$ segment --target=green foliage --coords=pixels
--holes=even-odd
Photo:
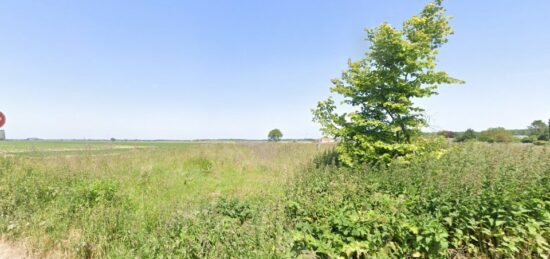
[[[271,141],[280,141],[283,136],[282,132],[278,129],[272,129],[268,134],[268,140]]]
[[[418,156],[406,164],[393,163],[388,166],[368,166],[360,169],[328,167],[313,168],[299,176],[289,192],[290,200],[286,212],[294,224],[293,241],[293,252],[297,255],[315,255],[321,258],[409,258],[413,257],[434,258],[517,258],[546,257],[550,251],[550,173],[549,169],[550,154],[548,150],[532,146],[498,146],[474,143],[450,147],[447,152],[439,158]]]
[[[316,156],[313,161],[313,165],[316,167],[322,167],[331,165],[333,166],[337,166],[337,167],[341,165],[341,160],[340,162],[338,151],[334,149],[329,149]]]
[[[106,180],[96,180],[89,183],[82,183],[74,187],[74,192],[71,196],[71,202],[79,208],[90,208],[100,204],[116,206],[121,198],[118,195],[119,185],[117,182]]]
[[[519,141],[522,143],[532,143],[536,141],[537,141],[537,139],[531,136],[528,136],[523,138]]]
[[[456,133],[452,131],[444,130],[442,131],[437,132],[437,135],[440,136],[447,138],[454,138],[456,137]]]
[[[301,164],[310,162],[319,149],[316,144],[284,143],[276,145],[261,143],[205,143],[199,144],[158,142],[118,143],[114,145],[110,142],[23,142],[12,141],[0,143],[0,150],[10,155],[0,157],[0,238],[22,242],[36,258],[58,257],[79,258],[288,258],[291,244],[283,209],[280,203],[287,178],[295,172]],[[129,146],[114,153],[105,153],[119,145]],[[98,149],[90,154],[89,149]]]
[[[208,159],[204,157],[200,156],[199,157],[195,157],[185,161],[185,166],[190,172],[205,173],[210,173],[213,169],[213,163]]]
[[[206,204],[199,210],[191,214],[187,210],[179,209],[173,212],[169,218],[159,223],[156,227],[156,233],[152,233],[147,239],[142,240],[140,246],[136,247],[139,257],[146,258],[172,257],[178,258],[275,258],[284,256],[284,251],[278,250],[279,246],[286,247],[282,242],[283,230],[279,215],[276,211],[259,210],[261,201],[248,201],[236,198],[222,197],[213,204]]]
[[[229,199],[222,197],[218,202],[216,206],[217,213],[232,218],[237,219],[242,225],[246,220],[250,219],[251,215],[253,211],[251,208],[250,204],[242,202],[235,198]]]
[[[481,132],[479,136],[479,140],[491,143],[509,143],[514,141],[514,137],[511,132],[507,131],[505,128],[501,127],[496,127],[498,128],[490,128],[486,130]]]
[[[549,128],[547,124],[541,120],[534,120],[528,128],[528,135],[534,139],[543,141],[545,140],[549,140],[550,136],[549,135]]]
[[[529,130],[527,129],[510,129],[509,131],[514,135],[522,135],[524,136],[529,135]]]
[[[536,140],[532,142],[534,145],[542,146],[548,144],[548,141],[538,140]]]
[[[335,150],[312,144],[224,144],[138,143],[152,146],[120,154],[97,156],[82,152],[77,156],[43,151],[41,156],[31,153],[0,157],[0,233],[2,238],[23,241],[38,258],[54,255],[82,258],[284,258],[316,256],[323,258],[405,258],[410,257],[437,258],[545,258],[550,251],[550,150],[545,146],[507,144],[491,145],[477,142],[457,145],[435,138],[426,140],[425,151],[408,161],[396,160],[389,164],[381,163],[355,168],[341,167]],[[4,148],[25,148],[14,142],[0,144]],[[64,148],[74,144],[60,143]],[[312,155],[318,152],[320,156],[314,159]]]
[[[380,160],[387,161],[395,157],[405,157],[416,152],[418,148],[415,142],[426,122],[422,115],[423,109],[414,105],[413,99],[428,97],[437,93],[438,86],[442,84],[462,83],[462,81],[452,78],[444,72],[436,70],[436,58],[440,47],[445,43],[452,30],[440,0],[427,5],[420,14],[405,21],[401,30],[386,23],[367,31],[367,38],[371,45],[364,59],[354,62],[350,61],[348,70],[344,72],[341,79],[334,79],[331,91],[343,97],[342,105],[349,107],[350,112],[338,114],[335,102],[332,98],[319,102],[314,112],[314,120],[320,123],[324,133],[341,139],[337,146],[342,161],[348,165],[358,164]]]
[[[464,142],[473,140],[477,139],[477,133],[472,129],[467,129],[466,131],[458,136],[456,140],[458,142]]]

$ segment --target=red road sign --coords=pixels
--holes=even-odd
[[[0,113],[0,129],[3,125],[4,127],[5,121],[6,123],[6,118],[4,114],[1,112]]]

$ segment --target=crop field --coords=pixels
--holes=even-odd
[[[46,258],[235,258],[349,257],[360,258],[375,255],[379,257],[546,257],[550,250],[550,152],[547,146],[515,144],[486,144],[480,143],[448,144],[435,156],[421,156],[410,162],[394,163],[388,166],[372,165],[356,169],[339,166],[331,150],[333,146],[310,143],[196,143],[174,142],[100,142],[8,141],[0,143],[0,233],[2,240],[23,248],[30,256]]]

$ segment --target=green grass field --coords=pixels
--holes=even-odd
[[[550,150],[544,146],[512,144],[450,144],[436,157],[419,157],[409,163],[395,163],[387,167],[375,165],[352,169],[336,166],[330,152],[331,146],[309,143],[199,143],[177,142],[58,142],[40,141],[28,142],[0,141],[0,236],[25,247],[33,256],[55,258],[290,258],[298,256],[328,258],[341,256],[353,258],[378,257],[543,257],[550,252]]]
[[[1,211],[0,230],[6,238],[23,240],[40,256],[58,253],[71,257],[149,256],[171,252],[175,247],[169,248],[157,247],[168,244],[161,239],[170,238],[168,229],[175,219],[183,219],[177,224],[191,224],[205,216],[213,216],[203,211],[216,207],[218,202],[230,206],[254,206],[263,210],[282,197],[287,179],[308,162],[319,151],[316,144],[288,143],[238,143],[130,142],[51,142],[47,141],[25,142],[0,142],[0,149],[4,156],[0,161],[0,207]],[[224,244],[217,242],[207,249],[199,247],[194,255],[216,255],[223,252],[215,250],[227,248]]]

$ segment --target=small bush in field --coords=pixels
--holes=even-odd
[[[213,167],[213,163],[208,159],[204,157],[196,157],[186,161],[186,165],[193,171],[195,171],[201,173],[208,173],[212,171]]]
[[[339,159],[339,155],[337,150],[333,149],[329,149],[329,150],[324,151],[320,154],[314,158],[313,163],[316,167],[321,167],[333,165],[331,166],[339,166],[341,165],[341,161]]]
[[[119,186],[116,182],[105,180],[99,180],[84,184],[76,188],[76,192],[73,197],[76,204],[74,205],[85,207],[92,207],[98,204],[113,204],[119,198],[118,195]]]
[[[227,198],[223,197],[218,200],[215,208],[216,212],[220,214],[231,218],[236,219],[242,224],[247,220],[251,218],[253,211],[250,204],[242,201],[236,198]]]
[[[509,143],[514,141],[514,137],[511,132],[501,127],[497,127],[499,128],[490,128],[486,130],[481,132],[479,135],[479,140],[491,143]]]
[[[542,146],[548,144],[548,141],[536,140],[532,142],[534,145]]]
[[[475,140],[477,139],[477,133],[472,129],[467,129],[464,133],[460,134],[456,139],[457,142],[463,142]]]

